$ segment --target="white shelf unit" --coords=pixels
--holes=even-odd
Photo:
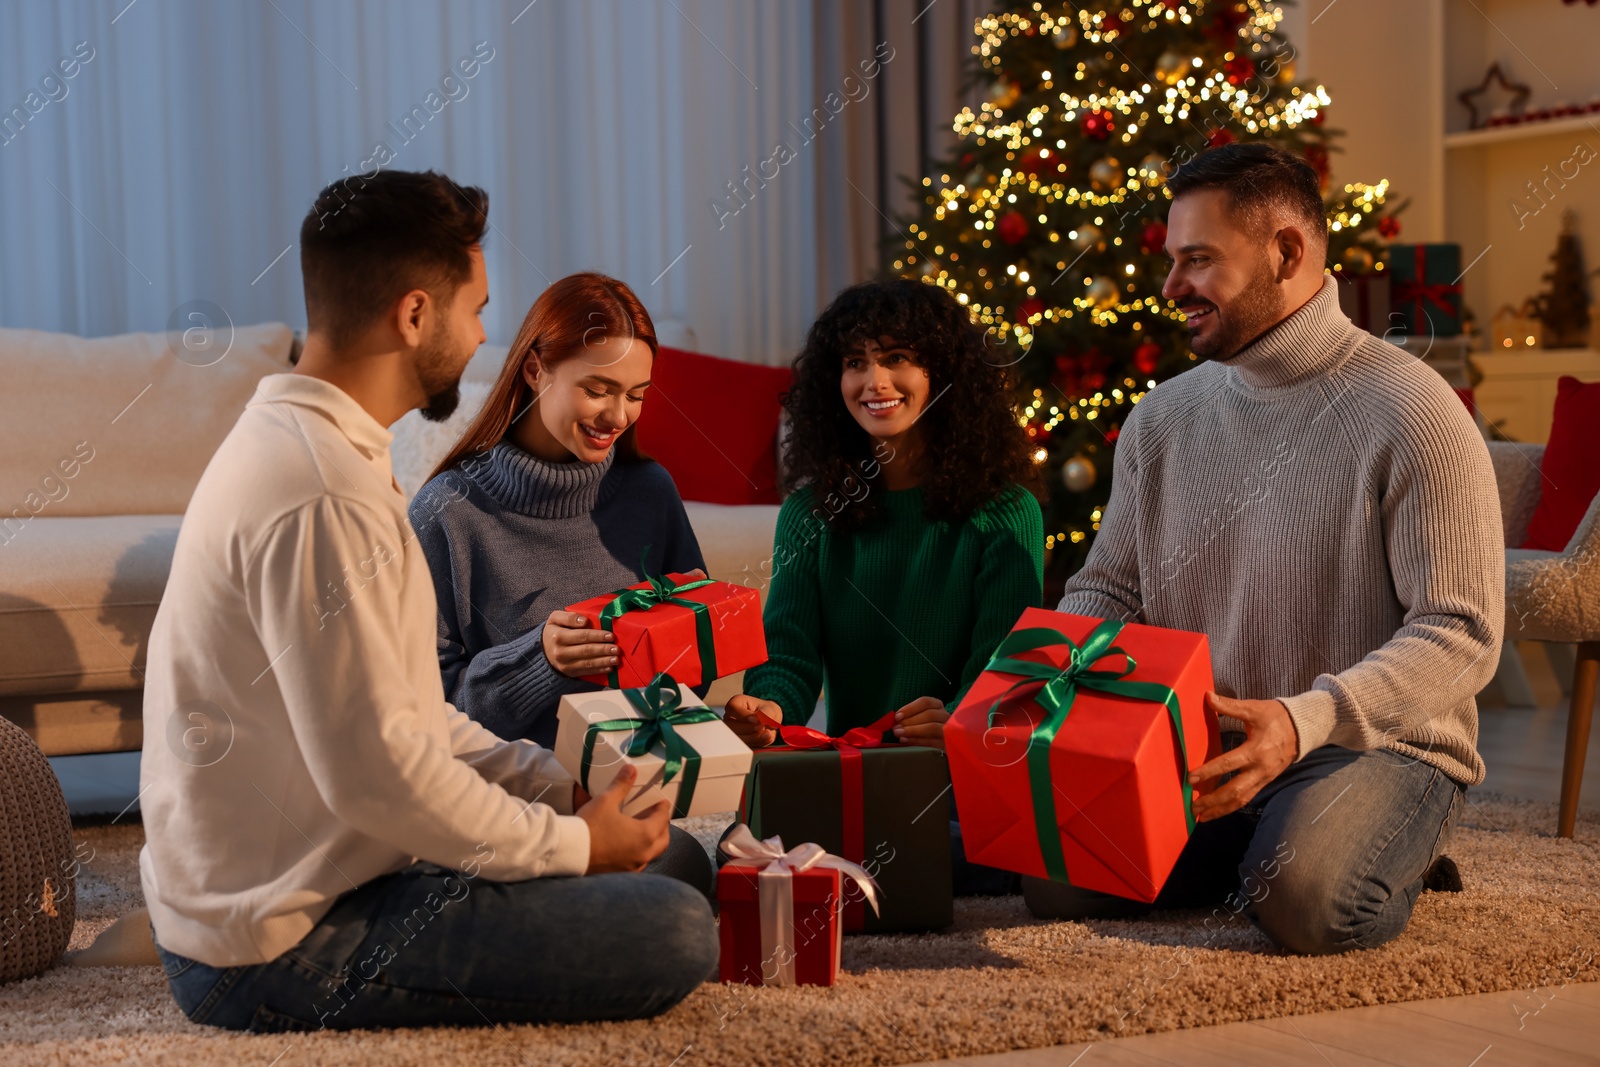
[[[1600,113],[1471,130],[1468,111],[1456,97],[1464,89],[1478,85],[1490,64],[1498,61],[1509,79],[1529,85],[1528,111],[1566,103],[1583,106],[1600,93],[1600,7],[1543,0],[1427,0],[1437,6],[1438,43],[1434,63],[1444,128],[1432,131],[1444,238],[1462,246],[1463,298],[1485,336],[1498,309],[1541,292],[1566,209],[1575,211],[1587,270],[1600,266]],[[1600,355],[1577,348],[1530,354],[1474,354],[1474,365],[1487,376],[1475,393],[1483,418],[1518,440],[1544,441],[1557,376],[1566,372],[1585,380],[1600,380]],[[1480,115],[1507,103],[1510,96],[1494,84],[1480,100]]]

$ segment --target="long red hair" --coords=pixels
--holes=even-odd
[[[532,389],[521,372],[529,353],[537,353],[546,369],[572,357],[600,338],[630,338],[648,345],[654,358],[659,354],[652,318],[633,292],[623,281],[595,272],[579,272],[556,281],[537,298],[522,323],[495,384],[468,429],[431,474],[429,481],[473,455],[485,453],[506,436],[515,420],[526,414],[533,401]],[[636,423],[628,427],[614,445],[623,461],[636,461],[645,458],[637,445]]]

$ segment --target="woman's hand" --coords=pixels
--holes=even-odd
[[[761,700],[745,693],[729,698],[725,707],[723,721],[737,736],[753,749],[765,747],[773,744],[777,737],[777,731],[774,724],[781,724],[783,715],[781,707],[774,702]]]
[[[943,725],[951,717],[943,702],[934,697],[923,697],[912,701],[896,712],[894,732],[897,739],[905,743],[944,750]]]
[[[558,673],[573,678],[604,673],[619,663],[618,649],[612,642],[615,636],[610,632],[598,630],[587,616],[563,610],[551,612],[542,634],[542,647],[547,660]]]

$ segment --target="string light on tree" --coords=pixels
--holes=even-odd
[[[1166,274],[1167,179],[1179,163],[1211,144],[1265,140],[1301,153],[1326,179],[1331,135],[1323,123],[1332,99],[1323,87],[1295,79],[1290,45],[1281,35],[1282,5],[1264,0],[1109,0],[1088,6],[1040,0],[996,0],[993,11],[976,19],[972,56],[989,98],[952,118],[959,145],[922,183],[923,203],[896,249],[895,268],[947,289],[1018,356],[1018,420],[1029,436],[1031,455],[1047,476],[1046,528],[1054,565],[1069,570],[1083,559],[1098,529],[1109,490],[1107,478],[1123,420],[1157,382],[1194,366],[1183,314],[1159,293]],[[1325,190],[1330,226],[1330,263],[1383,265],[1383,249],[1397,231],[1386,181]]]

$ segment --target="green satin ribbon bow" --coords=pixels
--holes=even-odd
[[[595,745],[599,732],[635,731],[623,751],[628,757],[644,756],[658,741],[664,748],[663,785],[671,782],[681,771],[683,778],[678,791],[673,818],[685,818],[691,804],[698,777],[701,756],[676,731],[674,727],[715,720],[717,716],[706,707],[682,708],[678,683],[664,672],[658,674],[643,688],[622,690],[622,694],[641,715],[637,718],[624,718],[591,722],[586,729],[580,767],[580,782],[586,792]]]
[[[651,575],[645,568],[643,555],[640,567],[648,586],[644,588],[626,588],[614,591],[614,598],[600,612],[600,626],[602,630],[611,630],[617,617],[632,611],[644,611],[661,604],[672,604],[691,609],[695,616],[698,648],[701,666],[701,684],[708,684],[718,677],[714,641],[714,630],[708,605],[676,596],[680,593],[714,584],[714,579],[706,579],[677,584],[662,576]],[[618,668],[614,666],[607,671],[608,684],[614,688],[620,688]]]
[[[1179,751],[1180,778],[1186,822],[1191,834],[1195,826],[1184,729],[1176,691],[1159,683],[1125,680],[1136,668],[1136,662],[1125,650],[1112,644],[1125,624],[1107,619],[1092,631],[1081,646],[1056,629],[1039,627],[1013,631],[998,646],[985,670],[1024,676],[991,704],[988,719],[992,729],[1003,704],[1016,690],[1032,685],[1042,686],[1032,698],[1046,713],[1031,732],[1027,756],[1037,836],[1050,879],[1069,883],[1062,847],[1049,764],[1049,748],[1065,722],[1080,687],[1165,705],[1168,711]],[[1062,668],[1015,658],[1017,654],[1062,644],[1071,650],[1070,659]],[[1124,670],[1093,669],[1095,662],[1115,654],[1125,658]]]

